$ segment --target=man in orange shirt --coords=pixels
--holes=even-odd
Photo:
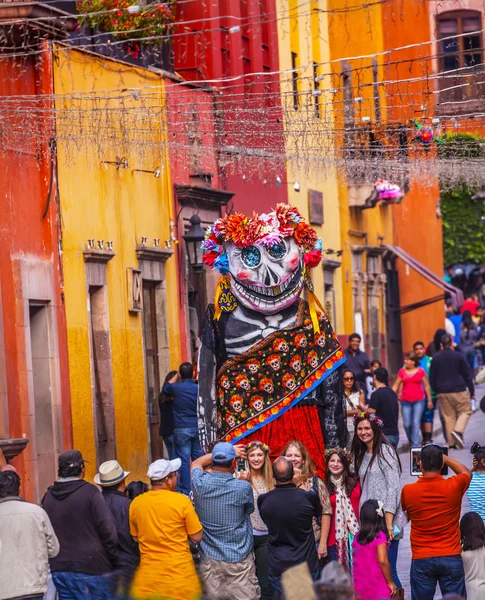
[[[402,492],[402,507],[411,523],[411,544],[412,554],[411,579],[412,600],[431,600],[434,596],[438,581],[442,595],[453,593],[466,597],[464,573],[461,555],[459,520],[461,511],[462,498],[469,485],[471,478],[471,471],[461,463],[443,454],[441,447],[435,444],[428,444],[421,450],[420,465],[422,475],[416,483],[404,485]],[[448,465],[456,475],[446,479],[439,474],[444,465]]]

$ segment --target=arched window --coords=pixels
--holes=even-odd
[[[465,10],[463,11],[451,11],[437,15],[437,37],[439,41],[439,53],[440,71],[450,71],[466,67],[471,67],[483,63],[482,16],[478,11]]]

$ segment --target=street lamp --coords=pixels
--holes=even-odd
[[[204,232],[201,226],[201,219],[197,214],[193,214],[189,220],[190,226],[186,233],[182,236],[185,242],[190,264],[195,273],[201,273],[203,269],[202,254],[201,242],[204,240],[205,236]]]

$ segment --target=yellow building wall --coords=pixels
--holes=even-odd
[[[135,248],[145,236],[150,247],[156,237],[162,247],[169,236],[169,223],[172,198],[168,169],[163,142],[165,134],[163,118],[163,82],[157,74],[80,51],[57,48],[54,75],[58,115],[68,107],[79,109],[86,131],[81,131],[78,150],[65,136],[69,125],[60,118],[58,126],[58,170],[63,236],[63,266],[72,406],[72,420],[74,444],[90,462],[87,467],[89,479],[96,471],[96,450],[85,266],[83,254],[88,239],[112,241],[115,255],[107,265],[107,280],[117,454],[119,462],[136,479],[145,478],[149,458],[144,358],[142,332],[142,313],[130,313],[128,309],[127,268],[139,268]],[[144,147],[142,153],[130,136],[130,117],[139,111],[140,96],[148,86],[152,105],[160,108],[161,119],[152,119],[149,135],[156,143]],[[169,340],[172,365],[180,363],[180,341],[178,332],[176,270],[175,258],[171,257],[165,264]],[[94,107],[111,109],[112,117],[99,132],[99,147],[90,149],[85,137],[94,118]],[[107,161],[114,161],[118,155],[126,157],[130,166],[126,169],[100,163],[99,151]],[[161,167],[161,177],[157,179],[150,173],[133,172],[132,168],[152,170]],[[125,140],[118,137],[123,107]],[[107,138],[111,131],[114,135],[112,144]],[[134,94],[125,92],[130,89],[138,91]]]
[[[328,73],[330,54],[328,46],[326,0],[312,0],[308,5],[297,0],[277,0],[278,28],[279,65],[281,71],[292,70],[292,52],[297,55],[296,66],[301,68],[298,73],[299,110],[293,108],[293,88],[291,74],[282,72],[280,79],[286,131],[286,148],[288,156],[299,156],[299,160],[289,160],[287,166],[288,201],[297,207],[309,222],[309,190],[323,192],[324,226],[313,225],[323,241],[323,248],[337,250],[341,249],[337,175],[334,167],[321,163],[313,163],[308,150],[299,155],[302,136],[306,136],[307,149],[314,139],[321,143],[323,134],[328,152],[333,152],[333,141],[331,133],[333,125],[333,109],[328,90],[331,86],[330,77],[326,77],[315,86],[314,63],[327,63],[317,68],[317,75]],[[336,321],[333,325],[338,334],[344,331],[344,319],[342,288],[342,267],[334,270],[335,306]],[[317,296],[323,303],[324,291],[324,279],[323,266],[313,269],[312,275]],[[318,98],[319,108],[318,118],[313,93],[316,86],[323,92]],[[342,260],[335,255],[325,255],[325,259]],[[299,192],[294,189],[295,181],[299,183]],[[315,154],[322,156],[319,148]]]
[[[328,0],[329,15],[328,20],[328,30],[333,88],[339,91],[334,94],[334,110],[336,127],[340,134],[337,138],[337,143],[341,144],[344,121],[344,99],[342,91],[342,61],[347,62],[352,71],[352,90],[354,99],[359,98],[353,105],[355,123],[357,127],[364,126],[363,118],[370,117],[371,123],[376,123],[376,104],[374,96],[376,88],[373,73],[373,54],[377,59],[377,81],[384,81],[384,71],[380,65],[383,61],[379,54],[384,50],[384,41],[382,27],[382,8],[379,3],[369,4],[363,1],[355,3],[355,10],[348,10],[347,0]],[[345,321],[343,333],[349,334],[355,330],[352,288],[352,258],[351,247],[356,246],[377,246],[393,243],[392,207],[379,204],[374,208],[365,210],[349,207],[346,173],[341,169],[339,180],[340,230],[344,252],[342,268],[343,274],[342,283]],[[381,123],[386,121],[386,98],[379,85],[378,88]],[[385,333],[385,308],[381,301],[380,320],[380,331]],[[368,332],[366,324],[368,320],[366,296],[363,310],[364,333]],[[366,258],[364,253],[362,269],[366,272]],[[366,237],[357,235],[356,232],[366,232]]]

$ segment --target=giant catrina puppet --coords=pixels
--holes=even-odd
[[[221,273],[214,304],[209,306],[202,332],[199,359],[199,423],[202,445],[207,448],[215,440],[247,443],[252,440],[261,440],[271,447],[272,455],[277,456],[288,441],[297,439],[307,446],[320,471],[323,467],[324,444],[331,447],[344,446],[347,437],[339,369],[345,358],[328,318],[314,294],[310,274],[311,269],[319,265],[322,258],[322,243],[313,228],[306,224],[296,208],[285,204],[278,204],[275,211],[250,217],[235,213],[218,220],[207,231],[203,247],[205,264]],[[300,297],[306,287],[308,302]]]

